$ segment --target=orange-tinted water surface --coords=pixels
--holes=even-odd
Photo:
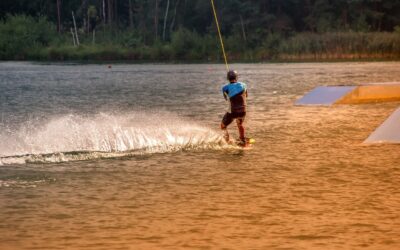
[[[400,81],[400,63],[390,62],[364,63],[242,64],[231,65],[249,87],[248,112],[246,119],[247,134],[257,141],[250,151],[224,144],[218,126],[227,106],[220,90],[225,81],[224,65],[115,65],[110,69],[104,65],[48,65],[6,62],[0,64],[0,249],[286,249],[400,249],[400,145],[366,145],[362,143],[400,104],[396,102],[388,103],[305,107],[292,104],[315,86]],[[229,129],[233,137],[238,136],[233,124]]]

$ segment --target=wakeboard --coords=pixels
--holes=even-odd
[[[244,142],[239,139],[233,140],[235,141],[230,141],[229,144],[238,146],[239,147],[244,149],[248,149],[252,147],[255,143],[255,139],[251,138],[247,138],[246,137],[245,142]]]

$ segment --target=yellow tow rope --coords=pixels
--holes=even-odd
[[[214,0],[211,0],[211,3],[214,15],[215,21],[219,36],[220,41],[223,54],[227,71],[229,71],[229,68],[225,51],[224,46],[224,45],[220,29],[219,24],[215,7],[214,2]]]

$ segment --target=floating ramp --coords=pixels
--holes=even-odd
[[[400,108],[399,108],[389,116],[384,123],[383,123],[363,142],[366,143],[400,143]]]
[[[364,84],[357,86],[323,86],[317,87],[296,102],[295,105],[325,105],[327,106],[337,104],[351,104],[372,103],[381,102],[400,101],[400,82],[391,82],[387,83],[376,83]]]

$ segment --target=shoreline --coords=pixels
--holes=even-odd
[[[112,64],[164,64],[169,65],[190,64],[224,64],[224,61],[212,60],[208,61],[204,60],[122,60],[118,59],[112,60],[86,59],[88,60],[43,60],[25,59],[17,60],[0,60],[0,63],[7,62],[27,62],[41,64],[59,64],[57,63],[64,64]],[[260,60],[228,60],[229,64],[263,64],[298,63],[336,63],[359,62],[400,62],[400,57],[398,58],[340,58],[318,59],[296,59],[286,60],[282,59]]]

